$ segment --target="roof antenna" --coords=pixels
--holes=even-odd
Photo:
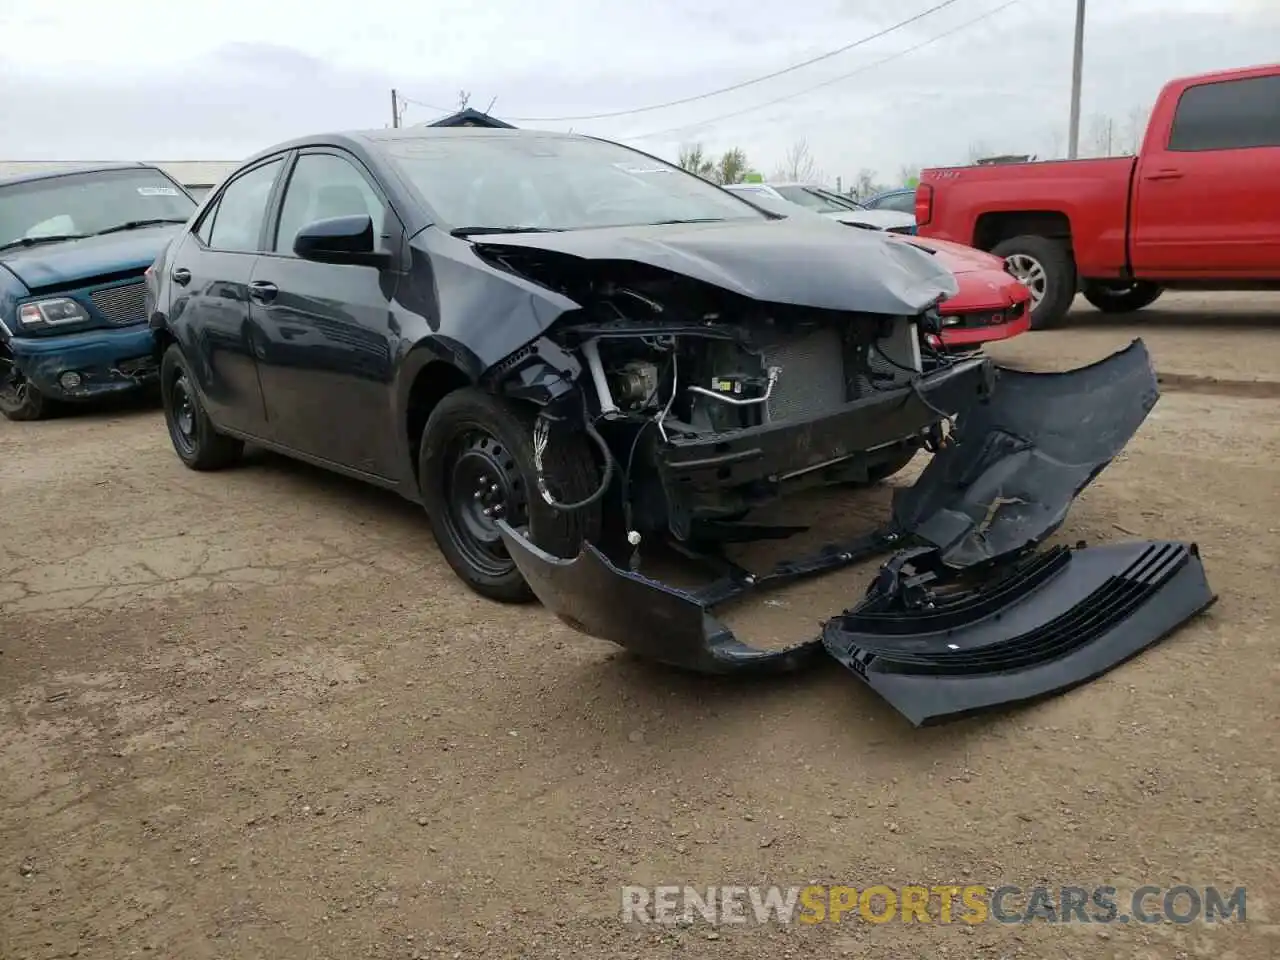
[[[491,116],[492,110],[497,98],[498,97],[494,96],[485,110],[484,113],[487,116]]]

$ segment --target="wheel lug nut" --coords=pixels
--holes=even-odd
[[[492,508],[484,507],[482,512],[485,517],[492,517],[494,512]]]
[[[485,492],[483,489],[478,489],[474,491],[473,497],[475,500],[479,500],[483,499]]]
[[[489,489],[489,493],[494,494],[498,494],[500,487],[496,483],[490,485]]]

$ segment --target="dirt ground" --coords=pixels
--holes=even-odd
[[[539,607],[502,608],[465,593],[441,561],[418,510],[396,498],[269,455],[218,475],[182,469],[153,409],[122,409],[0,428],[0,957],[333,958],[999,958],[1271,958],[1280,952],[1279,682],[1280,678],[1280,296],[1171,297],[1122,325],[1081,307],[1064,330],[1027,335],[992,352],[1040,369],[1094,360],[1143,335],[1167,390],[1134,442],[1073,507],[1063,539],[1183,538],[1199,542],[1219,604],[1164,643],[1091,685],[1029,709],[916,732],[838,667],[756,684],[716,681],[654,668],[568,630]],[[870,924],[643,927],[620,922],[621,885],[808,883],[852,884],[1247,886],[1247,923],[1137,925]],[[798,640],[865,589],[866,568],[799,587],[733,618],[746,635]],[[869,527],[889,498],[889,488],[806,504],[823,529]]]

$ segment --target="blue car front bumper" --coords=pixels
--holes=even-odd
[[[54,400],[86,400],[139,388],[158,380],[158,369],[154,356],[154,336],[148,325],[144,323],[118,328],[44,337],[14,337],[7,342],[17,370],[42,393]]]

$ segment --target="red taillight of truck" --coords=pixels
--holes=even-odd
[[[932,186],[926,183],[922,183],[917,186],[915,197],[914,211],[917,227],[925,225],[930,222],[932,214],[933,190]]]

